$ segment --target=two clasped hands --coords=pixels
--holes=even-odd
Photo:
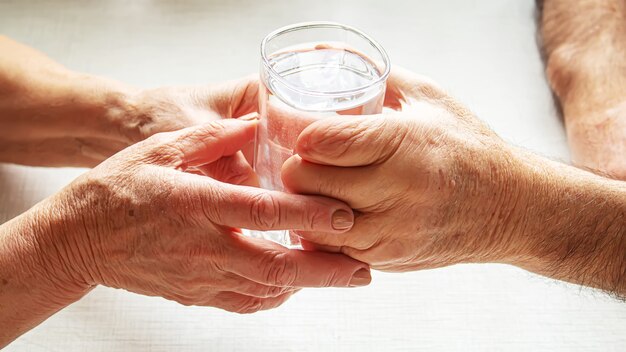
[[[277,307],[303,287],[357,287],[371,283],[370,269],[398,272],[440,267],[460,263],[504,262],[550,277],[600,288],[621,295],[626,294],[624,272],[626,184],[539,157],[504,142],[469,110],[430,81],[402,69],[394,68],[388,82],[385,105],[393,111],[371,116],[345,116],[318,120],[300,134],[294,154],[283,166],[282,179],[289,192],[268,191],[255,187],[258,179],[241,151],[250,150],[255,135],[258,82],[253,77],[214,86],[139,90],[120,83],[69,71],[36,51],[1,37],[0,45],[14,56],[0,58],[0,72],[12,72],[0,76],[0,160],[27,165],[64,166],[96,166],[59,192],[0,227],[0,343],[4,345],[64,307],[80,299],[98,284],[146,295],[159,296],[188,305],[213,306],[242,314]],[[240,236],[240,229],[295,229],[305,241],[306,250],[289,250],[271,242]]]

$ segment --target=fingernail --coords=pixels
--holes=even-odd
[[[345,210],[336,210],[332,215],[332,225],[333,229],[338,230],[344,230],[348,229],[352,227],[354,223],[354,218],[352,213]]]
[[[258,114],[256,113],[251,113],[246,115],[245,115],[238,118],[238,120],[249,121],[254,121],[258,119]]]
[[[371,275],[369,270],[365,268],[362,268],[357,271],[353,276],[349,283],[350,288],[351,287],[358,287],[368,285],[371,281]]]

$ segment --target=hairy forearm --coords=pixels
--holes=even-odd
[[[28,212],[0,226],[0,349],[25,332],[31,329],[59,310],[79,299],[90,290],[91,286],[81,282],[73,275],[74,265],[68,260],[71,255],[67,250],[64,234],[58,232],[62,227],[58,220],[54,220],[54,216],[48,216],[44,205],[40,204]]]
[[[524,153],[523,163],[525,169],[523,177],[529,182],[524,187],[525,199],[517,210],[517,238],[520,250],[518,257],[513,260],[513,264],[549,277],[598,288],[622,297],[626,297],[626,183],[607,179],[579,169]]]
[[[94,142],[100,140],[115,140],[113,147],[118,147],[121,141],[119,127],[127,99],[133,90],[123,84],[102,78],[70,71],[39,52],[0,35],[0,98],[0,161],[39,165],[55,165],[56,156],[64,160],[63,154],[76,153],[78,165],[91,153],[104,152],[96,149],[103,143]]]

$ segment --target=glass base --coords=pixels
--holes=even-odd
[[[268,240],[279,244],[287,248],[292,249],[302,249],[301,243],[298,236],[291,232],[286,230],[276,231],[260,231],[254,230],[242,229],[242,233],[246,236],[254,238],[258,238]]]

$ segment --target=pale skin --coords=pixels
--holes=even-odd
[[[254,76],[234,81],[206,86],[166,87],[151,89],[141,89],[108,79],[71,71],[34,49],[0,36],[0,52],[12,55],[0,55],[0,161],[26,165],[49,166],[94,166],[120,150],[157,132],[172,131],[221,118],[237,118],[255,113],[257,109],[256,98],[259,84]]]
[[[100,284],[173,299],[185,304],[211,305],[244,313],[277,306],[301,286],[353,286],[369,283],[369,273],[362,261],[384,271],[403,271],[438,267],[465,262],[497,262],[515,265],[554,278],[593,286],[624,297],[626,190],[624,184],[541,158],[506,144],[462,106],[430,82],[400,69],[391,76],[386,104],[399,112],[370,117],[347,117],[315,123],[301,134],[295,156],[284,166],[283,181],[293,193],[314,194],[315,198],[265,192],[232,184],[257,184],[239,149],[248,146],[252,122],[215,123],[149,139],[118,154],[59,193],[0,228],[0,283],[0,302],[16,302],[0,312],[1,341],[3,345]],[[2,38],[0,47],[18,53],[19,60],[0,61],[0,69],[13,75],[0,77],[0,109],[19,120],[0,120],[1,157],[5,161],[33,165],[94,166],[120,150],[155,133],[173,130],[219,118],[240,117],[255,111],[256,82],[250,79],[214,87],[172,88],[144,91],[108,80],[72,73],[32,50]],[[563,74],[570,65],[546,45],[550,60],[548,67],[551,82],[563,105],[575,164],[605,171],[615,177],[623,177],[620,128],[596,128],[603,123],[619,127],[620,105],[605,107],[621,99],[619,84],[609,84],[615,94],[596,97],[580,74]],[[288,251],[268,243],[239,237],[236,227],[295,228],[307,240],[306,247],[343,252],[360,261],[326,253]],[[349,214],[347,222],[344,215],[342,230],[333,229],[333,213],[341,209]],[[255,268],[254,273],[227,254],[243,252]],[[199,150],[188,141],[204,140],[201,159],[185,159]],[[190,268],[201,268],[202,275],[189,277]],[[166,276],[154,274],[155,262]],[[358,212],[354,227],[350,206]],[[276,203],[284,217],[276,218]],[[41,68],[41,72],[29,73],[32,66]]]
[[[410,72],[396,68],[391,74],[385,104],[398,111],[374,116],[345,116],[323,119],[308,126],[298,138],[294,156],[283,165],[282,180],[288,190],[299,194],[322,195],[346,201],[355,211],[355,224],[349,231],[339,234],[305,231],[297,231],[306,241],[306,248],[341,252],[381,270],[396,272],[435,268],[461,263],[507,263],[556,279],[595,287],[622,297],[626,297],[626,183],[606,178],[537,156],[507,144],[463,106],[431,82]]]
[[[626,184],[609,179],[626,180],[626,3],[618,0],[537,0],[542,10],[540,21],[543,48],[546,54],[548,79],[562,106],[573,164],[606,177],[602,177],[542,158],[506,144],[461,105],[431,82],[406,71],[397,70],[392,74],[386,104],[400,113],[361,118],[329,120],[312,125],[300,136],[295,156],[284,165],[282,178],[286,186],[293,192],[325,195],[344,200],[357,211],[356,226],[342,235],[302,232],[308,247],[342,252],[369,263],[375,268],[390,271],[403,271],[437,267],[466,262],[496,262],[512,264],[550,277],[599,288],[621,297],[626,297]]]
[[[340,254],[288,250],[274,243],[240,236],[240,228],[261,229],[295,229],[343,232],[352,226],[353,212],[345,203],[328,198],[267,191],[254,187],[257,178],[241,152],[253,142],[257,120],[246,115],[255,111],[256,80],[250,79],[208,87],[166,88],[145,91],[100,78],[71,72],[39,53],[5,38],[0,38],[0,52],[12,52],[14,56],[0,56],[0,161],[32,165],[61,166],[97,166],[54,195],[44,200],[25,213],[0,226],[0,348],[64,307],[78,300],[100,284],[141,294],[162,297],[187,305],[211,306],[243,314],[279,306],[301,287],[352,287],[367,285],[371,279],[368,265]]]
[[[541,9],[540,30],[547,68],[547,77],[562,107],[573,163],[578,166],[598,171],[614,178],[626,180],[626,3],[621,0],[537,0]]]

